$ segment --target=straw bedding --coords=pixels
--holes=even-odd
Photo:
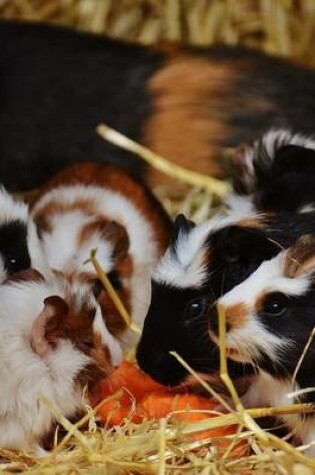
[[[26,454],[11,453],[0,449],[0,473],[63,474],[87,473],[92,474],[163,474],[178,475],[186,473],[193,474],[280,474],[308,475],[315,472],[315,460],[304,456],[303,452],[260,428],[254,418],[290,411],[313,410],[313,408],[289,407],[251,410],[245,413],[236,396],[236,412],[226,414],[198,423],[174,423],[170,418],[135,425],[126,419],[124,426],[113,429],[99,427],[93,410],[88,407],[86,417],[74,426],[57,414],[57,418],[66,435],[49,457],[37,460]],[[244,44],[257,47],[267,52],[289,56],[311,65],[315,63],[313,52],[315,32],[315,1],[308,0],[174,0],[0,0],[0,17],[28,19],[70,25],[74,27],[149,44],[168,39],[196,44],[208,44],[219,41],[229,44]],[[227,187],[226,183],[216,184],[201,180],[184,200],[176,202],[170,200],[165,189],[160,196],[171,213],[182,211],[200,222],[213,213]],[[236,436],[228,436],[225,449],[215,440],[194,440],[191,435],[210,428],[224,426],[233,423],[238,424],[240,429]],[[247,440],[251,449],[248,454],[237,457],[234,445],[241,440]],[[225,374],[223,353],[221,373],[233,396],[233,388],[229,379]],[[88,420],[88,430],[79,430]],[[201,382],[207,392],[212,390]]]

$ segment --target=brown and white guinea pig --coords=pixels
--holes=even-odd
[[[167,178],[149,168],[131,154],[114,147],[99,138],[94,129],[101,121],[177,163],[201,172],[222,177],[226,175],[229,162],[224,159],[223,149],[252,141],[270,127],[290,127],[308,134],[312,133],[315,115],[315,71],[286,60],[265,55],[245,48],[224,46],[191,47],[174,45],[148,47],[50,25],[3,21],[0,24],[0,131],[0,176],[4,184],[11,189],[20,190],[35,188],[63,167],[90,157],[100,162],[107,159],[131,172],[146,175],[151,185]],[[20,81],[23,76],[23,89]]]
[[[29,215],[28,208],[26,204],[14,198],[2,187],[0,187],[0,283],[13,273],[33,267],[40,271],[45,273],[49,272],[47,262],[43,254],[41,246],[39,242],[35,225]]]
[[[219,354],[217,349],[208,337],[208,308],[215,303],[218,298],[247,278],[257,269],[262,262],[277,255],[282,248],[286,248],[293,244],[300,235],[307,233],[315,235],[315,213],[284,213],[259,216],[241,219],[232,217],[216,218],[195,226],[182,216],[177,217],[171,245],[159,263],[153,275],[151,303],[144,324],[143,331],[137,351],[137,359],[141,368],[155,379],[163,384],[175,386],[184,382],[189,374],[169,352],[176,350],[195,371],[211,376],[217,369]],[[231,363],[230,371],[233,378],[237,378],[251,370],[237,363]]]
[[[65,275],[78,274],[89,283],[98,297],[108,328],[121,339],[122,344],[135,344],[136,334],[127,330],[125,324],[105,290],[101,285],[92,263],[84,264],[90,255],[91,250],[97,248],[97,258],[137,324],[141,327],[150,301],[150,284],[151,270],[168,245],[172,223],[161,205],[148,189],[114,166],[92,163],[72,165],[58,174],[43,187],[31,205],[31,215],[37,226],[44,252],[52,269],[63,272]]]
[[[266,405],[277,406],[300,402],[315,402],[314,390],[315,382],[315,343],[312,335],[315,327],[315,236],[303,235],[295,245],[264,262],[249,277],[218,300],[218,304],[225,310],[227,331],[226,340],[228,356],[235,361],[252,365],[257,373],[248,391],[243,397],[243,402],[246,407],[257,407]],[[313,414],[282,416],[285,422],[303,444],[315,442],[315,422]],[[212,307],[208,315],[210,334],[214,341],[218,343],[218,321],[216,308]],[[292,394],[310,387],[310,392],[305,392],[299,396]],[[315,444],[308,452],[315,455]]]
[[[55,276],[51,281],[45,280],[41,274],[34,270],[30,269],[17,274],[0,285],[0,380],[0,444],[1,448],[31,450],[40,455],[43,444],[56,427],[56,420],[48,404],[52,405],[58,413],[68,418],[80,417],[88,399],[83,397],[83,391],[86,386],[93,391],[94,386],[101,378],[106,377],[121,360],[121,350],[119,344],[108,331],[103,321],[100,308],[87,288],[79,283],[67,282],[59,276]]]
[[[292,132],[286,129],[276,129],[269,131],[263,135],[250,146],[241,146],[235,154],[233,161],[235,167],[234,174],[234,187],[236,194],[232,193],[228,200],[228,204],[235,209],[243,202],[242,210],[247,206],[249,211],[269,211],[306,212],[315,209],[315,140],[310,136]]]

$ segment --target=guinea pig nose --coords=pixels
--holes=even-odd
[[[215,304],[214,304],[210,306],[208,312],[208,317],[209,327],[212,332],[216,334],[218,334],[219,328],[218,313],[217,308]]]

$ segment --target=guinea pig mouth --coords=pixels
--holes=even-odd
[[[226,341],[226,355],[228,358],[241,363],[251,363],[251,359],[239,349],[229,345],[228,341]],[[220,347],[220,340],[218,336],[209,328],[208,331],[210,337],[213,342],[219,347]]]

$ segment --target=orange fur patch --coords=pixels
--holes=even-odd
[[[153,96],[153,113],[146,125],[143,136],[144,143],[159,154],[180,165],[203,173],[221,177],[223,173],[221,164],[217,162],[216,158],[219,142],[227,138],[228,132],[220,114],[215,112],[222,109],[220,102],[230,88],[233,72],[228,65],[211,63],[207,60],[202,58],[191,58],[183,56],[170,61],[152,77],[148,86]],[[154,172],[154,176],[150,175],[156,184],[161,176],[160,172]]]
[[[51,227],[50,223],[52,218],[57,214],[62,214],[78,210],[88,215],[93,215],[95,211],[92,200],[85,200],[81,199],[76,201],[75,203],[67,203],[56,201],[50,201],[44,206],[40,208],[34,217],[34,220],[39,232],[39,235],[45,232],[51,232]]]
[[[37,193],[31,202],[31,208],[35,205],[37,200],[41,198],[45,193],[59,186],[66,185],[80,184],[85,185],[93,185],[108,188],[119,193],[130,200],[136,208],[152,226],[160,254],[164,253],[169,243],[169,237],[171,230],[171,222],[162,206],[147,188],[119,169],[113,166],[89,162],[72,165],[66,168],[51,179]],[[62,208],[62,204],[53,202],[42,208],[35,218],[36,222],[40,229],[45,230],[49,225],[49,217],[53,214],[59,212],[64,212],[73,210],[69,206]],[[80,200],[75,205],[73,209],[81,209],[88,214],[92,215],[96,212],[93,208],[93,202],[88,200]]]
[[[6,278],[3,284],[7,284],[20,282],[25,281],[42,282],[46,282],[44,277],[40,272],[35,269],[31,268],[30,268],[18,272]]]
[[[239,303],[239,304],[232,305],[226,308],[226,320],[228,325],[234,329],[236,328],[240,328],[245,325],[248,319],[248,310],[247,306],[243,303]]]
[[[265,228],[264,224],[263,217],[259,216],[254,216],[252,217],[247,217],[240,220],[237,224],[240,226],[248,228],[261,229]]]

